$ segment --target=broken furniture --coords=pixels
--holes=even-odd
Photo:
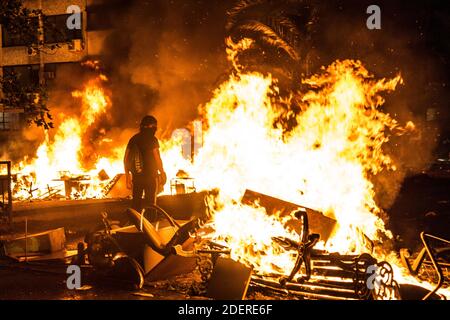
[[[105,230],[87,236],[86,241],[88,245],[86,252],[90,263],[95,266],[101,271],[105,271],[110,277],[118,274],[113,270],[116,265],[116,258],[119,254],[122,262],[128,260],[127,264],[131,281],[138,287],[142,286],[144,277],[153,280],[191,271],[195,268],[195,258],[176,257],[176,247],[188,250],[190,235],[199,225],[199,219],[194,219],[181,225],[162,209],[156,206],[151,206],[140,213],[131,208],[127,209],[126,213],[133,225],[124,228],[112,229],[108,224],[106,217],[104,215]],[[159,227],[154,225],[145,217],[145,213],[154,210],[166,218],[166,226]],[[158,225],[163,223],[159,220]]]
[[[297,231],[300,240],[277,237],[273,238],[273,245],[279,246],[285,250],[295,252],[297,256],[293,269],[287,274],[259,274],[255,271],[251,278],[250,287],[268,292],[287,294],[310,299],[391,299],[400,298],[398,286],[393,277],[393,269],[386,261],[379,261],[367,253],[358,255],[354,254],[345,255],[314,249],[315,245],[319,239],[319,233],[309,234],[309,217],[305,209],[300,208],[294,215],[298,220],[298,224],[302,227]],[[202,274],[203,281],[209,282],[216,267],[216,261],[221,257],[228,257],[230,252],[224,247],[210,242],[205,244],[203,249],[197,249],[196,254],[203,258],[198,260],[199,270]],[[372,281],[374,285],[371,288],[368,284]],[[203,287],[208,289],[208,282]]]
[[[301,281],[306,281],[310,279],[311,275],[311,250],[320,238],[320,234],[309,234],[309,229],[308,216],[305,210],[300,210],[295,213],[295,217],[300,220],[302,225],[301,240],[299,243],[290,239],[277,237],[272,239],[277,242],[283,247],[288,250],[291,249],[297,251],[297,256],[295,264],[293,269],[288,277],[282,277],[279,282],[284,285],[288,282],[292,281],[303,265],[305,269],[305,275],[301,279]]]
[[[82,190],[91,179],[91,177],[84,175],[77,176],[73,176],[69,175],[69,173],[62,172],[61,175],[60,179],[54,179],[54,181],[64,181],[64,185],[65,195],[68,200],[72,197],[74,190],[77,192],[83,191]]]
[[[170,180],[170,191],[172,195],[179,194],[184,194],[189,193],[196,192],[195,182],[194,178],[190,177],[188,173],[182,170],[179,170],[176,175],[176,177]]]
[[[183,177],[181,178],[177,177],[170,180],[170,186],[171,194],[173,195],[178,194],[182,194],[191,193],[196,191],[194,178],[187,177]]]
[[[443,286],[447,287],[450,286],[450,241],[424,232],[420,232],[420,238],[423,244],[423,247],[411,264],[410,259],[412,255],[408,249],[401,249],[400,252],[401,260],[404,266],[409,270],[410,274],[422,280],[433,280],[437,283],[433,291],[427,292],[422,299],[425,300],[429,299]]]
[[[130,196],[131,196],[131,190],[127,188],[125,174],[117,174],[114,178],[109,181],[104,188],[103,191],[104,196],[110,198],[126,198]]]
[[[4,240],[2,245],[3,249],[2,254],[11,258],[17,261],[27,261],[40,260],[50,258],[61,257],[65,255],[65,242],[66,240],[64,227],[34,234],[25,234],[25,235]]]
[[[321,250],[311,250],[310,254],[312,266],[309,280],[304,276],[300,276],[297,280],[287,281],[284,276],[276,278],[276,275],[264,276],[255,275],[252,279],[252,285],[257,289],[282,293],[309,299],[346,300],[399,299],[398,285],[393,279],[393,271],[389,264],[385,262],[379,262],[374,258],[368,254],[354,255],[342,255],[338,253],[331,253]],[[367,285],[371,279],[370,266],[376,266],[380,273],[385,274],[379,288],[375,286],[370,290]]]

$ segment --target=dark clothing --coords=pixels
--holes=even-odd
[[[156,177],[158,172],[155,158],[152,150],[159,148],[159,143],[157,139],[151,131],[145,129],[140,132],[132,137],[127,145],[127,149],[131,150],[136,145],[142,156],[143,166],[143,172],[138,174],[141,174],[148,179],[152,179]]]
[[[140,154],[139,161],[142,161],[142,170],[137,173],[132,169],[133,163],[129,163],[129,168],[132,173],[133,191],[133,208],[139,211],[143,208],[151,204],[154,204],[156,200],[157,178],[158,171],[154,155],[153,150],[159,148],[159,143],[157,139],[154,135],[154,131],[144,129],[132,137],[127,145],[127,149],[131,152],[137,148]],[[130,158],[134,159],[134,155],[129,155]],[[144,200],[141,199],[144,192]]]
[[[146,178],[141,175],[133,175],[133,184],[132,195],[133,199],[132,203],[132,207],[139,212],[144,208],[156,203],[156,191],[157,183],[156,178]],[[141,198],[144,192],[144,199]]]

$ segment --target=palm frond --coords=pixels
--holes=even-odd
[[[243,32],[251,32],[255,34],[257,39],[269,46],[281,49],[287,52],[291,58],[295,60],[299,60],[299,56],[295,49],[288,43],[284,40],[270,27],[258,21],[248,21],[240,25],[237,30]]]
[[[267,18],[267,25],[271,27],[278,36],[283,39],[293,47],[297,47],[297,45],[301,38],[301,35],[299,31],[297,26],[288,18],[283,16],[275,16]]]
[[[239,0],[234,7],[228,10],[227,14],[228,16],[226,27],[227,30],[231,30],[239,21],[248,19],[250,18],[257,19],[265,16],[271,12],[273,13],[274,9],[274,2],[271,0]],[[278,1],[277,8],[280,4],[278,3],[283,1]]]

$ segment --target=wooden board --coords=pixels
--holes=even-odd
[[[250,283],[252,273],[252,269],[240,263],[228,258],[219,257],[216,262],[210,279],[208,283],[207,292],[207,297],[219,300],[242,300],[245,298],[249,283]]]
[[[303,209],[307,212],[310,233],[316,233],[320,234],[321,240],[327,241],[331,236],[337,224],[337,221],[324,215],[320,212],[294,203],[289,202],[257,192],[250,190],[246,190],[241,202],[244,204],[251,205],[257,203],[264,207],[269,215],[275,214],[276,212],[280,212],[281,216],[289,214],[294,210]]]
[[[190,193],[175,195],[162,195],[158,196],[157,201],[157,205],[159,206],[172,216],[173,218],[181,220],[189,220],[193,217],[204,217],[206,212],[206,208],[204,200],[207,192]]]

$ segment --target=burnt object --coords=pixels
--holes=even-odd
[[[85,253],[89,262],[94,268],[96,275],[101,279],[112,279],[115,283],[136,288],[142,288],[144,281],[144,272],[142,268],[136,260],[125,252],[116,239],[108,232],[97,232],[86,237],[87,247]],[[81,256],[81,252],[77,255]]]
[[[190,272],[195,268],[195,257],[177,257],[177,250],[189,250],[190,233],[195,231],[201,221],[198,219],[194,219],[185,224],[181,225],[162,209],[155,205],[145,209],[140,213],[132,209],[127,209],[126,213],[133,225],[121,228],[116,228],[108,221],[106,213],[102,213],[103,230],[87,235],[85,241],[87,245],[86,253],[90,264],[94,266],[99,276],[114,278],[119,283],[127,283],[139,288],[142,287],[144,278],[152,280],[162,279],[178,274]],[[169,226],[157,228],[145,217],[145,213],[155,211],[161,216],[165,216],[165,221],[158,221],[161,225],[165,222]]]
[[[281,245],[287,249],[295,250],[298,252],[296,261],[293,269],[288,277],[282,277],[279,282],[283,285],[290,281],[292,281],[295,276],[300,270],[301,266],[304,265],[305,267],[305,275],[301,279],[296,281],[306,281],[310,279],[311,275],[311,251],[314,246],[320,238],[320,234],[309,234],[309,230],[308,217],[307,212],[302,210],[295,213],[296,218],[302,220],[301,242],[296,242],[286,238],[275,238],[272,240],[278,241]]]
[[[153,209],[165,215],[170,223],[177,229],[175,233],[168,243],[164,243],[154,227],[142,214],[131,208],[127,209],[127,214],[130,218],[132,222],[142,233],[146,244],[161,255],[165,256],[176,253],[174,246],[183,244],[190,237],[190,233],[195,231],[199,227],[200,219],[194,219],[181,226],[169,215],[162,209],[154,205],[146,210]]]
[[[63,227],[56,229],[34,234],[24,234],[26,235],[4,242],[4,250],[7,256],[21,257],[27,255],[39,255],[47,253],[52,253],[64,250],[66,238],[65,237],[65,231]]]
[[[347,300],[368,300],[399,299],[401,298],[397,283],[393,280],[393,270],[387,262],[379,262],[374,258],[368,254],[354,255],[342,255],[338,253],[329,253],[325,251],[312,249],[311,254],[311,262],[312,266],[310,279],[301,279],[301,281],[285,281],[282,285],[277,277],[273,276],[264,276],[255,275],[252,279],[251,285],[256,289],[277,292],[308,299]],[[375,281],[374,273],[369,271],[372,265],[380,275],[379,282],[370,289],[368,284]]]
[[[82,190],[91,179],[89,176],[84,175],[72,177],[67,175],[62,175],[60,179],[54,179],[54,181],[63,181],[64,185],[65,195],[67,199],[71,198],[74,191],[77,192],[82,191]],[[51,194],[51,192],[49,189],[49,193]]]
[[[104,169],[100,170],[98,174],[98,178],[102,181],[109,180],[110,178]]]
[[[103,190],[104,195],[109,198],[126,198],[130,196],[131,196],[131,191],[127,188],[125,174],[117,174],[114,178],[110,180]]]

